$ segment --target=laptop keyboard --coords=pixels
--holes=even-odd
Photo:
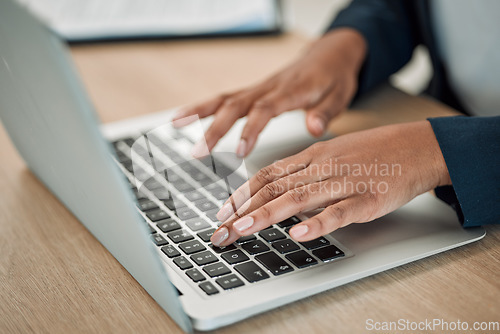
[[[325,237],[306,242],[299,243],[291,239],[288,234],[289,229],[301,221],[294,216],[253,235],[242,237],[233,244],[222,248],[213,246],[210,242],[210,237],[220,224],[215,215],[233,189],[247,181],[233,173],[231,169],[213,156],[198,160],[189,158],[186,148],[193,145],[180,132],[176,132],[174,139],[162,140],[149,134],[142,136],[140,142],[133,138],[124,138],[113,143],[116,153],[116,159],[126,176],[131,188],[137,199],[137,207],[149,229],[153,243],[159,248],[169,264],[176,270],[183,272],[184,277],[207,295],[212,296],[244,286],[319,265],[345,256],[344,252]],[[223,181],[231,174],[231,188]],[[132,163],[132,150],[140,157]],[[141,184],[138,190],[136,184]]]

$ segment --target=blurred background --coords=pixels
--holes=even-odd
[[[313,38],[319,37],[339,11],[350,3],[350,0],[282,0],[285,24],[287,30],[295,31],[308,37]],[[422,47],[418,47],[415,52],[412,61],[400,71],[391,77],[391,83],[398,88],[408,93],[416,95],[420,93],[425,89],[432,75],[432,70],[426,49]]]
[[[169,36],[184,38],[189,36],[250,33],[250,34],[271,33],[281,29],[287,32],[293,32],[311,39],[319,37],[339,11],[349,4],[351,0],[192,0],[109,0],[105,1],[95,0],[17,0],[25,4],[47,21],[70,42],[87,42],[106,41],[114,39],[130,38],[137,39]],[[418,47],[415,52],[412,61],[390,79],[392,84],[403,91],[415,95],[421,93],[431,78],[432,72],[427,53],[423,47]]]

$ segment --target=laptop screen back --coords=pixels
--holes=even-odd
[[[135,210],[131,193],[111,158],[109,146],[101,136],[93,109],[78,78],[64,45],[53,33],[18,4],[8,0],[2,0],[0,4],[0,118],[15,146],[31,170],[114,256],[185,331],[191,331],[191,325],[181,306],[176,292],[171,284],[147,234],[145,225],[140,222],[139,214]]]

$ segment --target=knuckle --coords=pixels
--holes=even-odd
[[[308,147],[308,149],[306,151],[313,156],[315,156],[321,153],[322,148],[321,147],[321,142],[317,142]]]
[[[225,107],[229,108],[230,109],[240,109],[243,103],[242,99],[237,97],[232,96],[225,99],[224,103]]]
[[[273,182],[265,185],[263,189],[262,188],[263,193],[263,197],[268,200],[273,199],[279,196],[283,191],[283,190],[281,186],[278,182]]]
[[[261,99],[257,101],[254,104],[253,108],[254,112],[263,113],[272,113],[274,109],[274,103],[272,100],[268,99]]]
[[[311,218],[312,225],[316,226],[316,227],[320,232],[321,235],[325,235],[329,233],[329,230],[327,220],[320,214]]]
[[[255,176],[258,182],[262,184],[267,184],[273,181],[274,179],[274,175],[273,170],[271,166],[267,166],[258,171],[256,175]]]
[[[260,214],[262,218],[267,219],[269,219],[271,217],[272,213],[270,209],[266,206],[262,206],[259,211],[259,215]]]
[[[305,187],[301,187],[290,190],[288,193],[289,197],[294,204],[301,205],[301,206],[305,204],[308,200],[310,196],[310,194],[309,190]]]
[[[342,206],[338,205],[334,205],[326,209],[327,210],[329,215],[332,219],[335,224],[341,225],[342,223],[346,218],[347,213],[345,208]]]
[[[375,218],[376,214],[377,211],[380,206],[380,200],[376,193],[368,191],[367,191],[364,197],[364,201],[366,210],[367,217],[364,218],[367,220],[371,220]]]

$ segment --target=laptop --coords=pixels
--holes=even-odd
[[[302,130],[291,127],[302,123],[295,112],[275,121],[266,129],[252,158],[242,161],[223,150],[203,160],[195,160],[188,155],[192,144],[201,134],[202,124],[178,131],[169,126],[172,110],[101,126],[61,39],[20,5],[10,0],[0,2],[0,118],[13,143],[29,168],[132,275],[185,332],[212,330],[362,278],[481,239],[486,234],[482,228],[462,229],[453,210],[429,194],[421,195],[395,212],[369,223],[351,225],[310,242],[298,243],[289,238],[288,229],[306,216],[294,216],[252,236],[243,238],[223,249],[212,247],[208,238],[218,224],[214,214],[228,195],[256,169],[294,148],[285,145],[292,132],[295,138]],[[238,134],[236,127],[224,140]],[[307,143],[294,142],[295,150]],[[275,138],[284,137],[281,143]]]
[[[185,0],[181,1],[173,0],[110,0],[106,1],[94,0],[18,0],[49,24],[61,37],[72,43],[153,38],[174,38],[255,35],[278,34],[282,28],[281,3],[277,0],[255,0],[251,1],[243,0]]]

